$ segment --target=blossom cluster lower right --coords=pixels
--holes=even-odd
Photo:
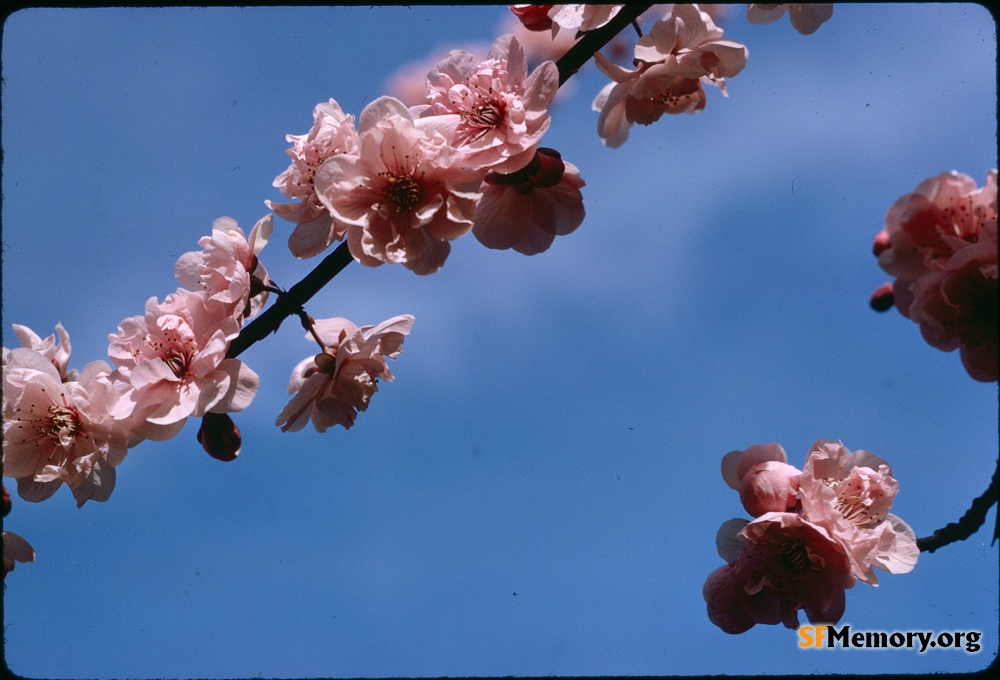
[[[798,610],[803,610],[811,623],[837,623],[845,610],[845,591],[858,580],[877,586],[874,567],[893,573],[907,573],[915,566],[919,553],[914,533],[907,524],[888,512],[899,488],[886,461],[865,450],[851,451],[839,443],[821,439],[811,446],[802,471],[788,464],[785,452],[779,444],[760,444],[725,455],[721,471],[727,484],[738,491],[744,507],[756,520],[732,519],[723,524],[717,536],[717,549],[727,563],[710,574],[703,589],[710,620],[730,635],[745,632],[757,624],[782,624],[793,629],[798,627]]]

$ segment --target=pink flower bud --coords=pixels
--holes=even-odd
[[[795,512],[799,506],[799,482],[801,473],[797,468],[782,462],[771,460],[755,465],[741,480],[740,497],[745,509],[754,517],[758,517],[768,512]]]
[[[553,5],[508,5],[509,8],[515,15],[526,29],[530,31],[542,31],[549,30],[552,25],[552,20],[548,17],[548,13]]]
[[[889,235],[886,230],[882,230],[873,238],[873,252],[875,256],[879,256],[883,252],[892,246],[891,240]]]
[[[198,440],[209,455],[218,460],[225,462],[229,462],[236,459],[241,449],[241,437],[239,429],[229,415],[224,413],[220,414],[207,412],[204,416],[197,436]]]
[[[876,289],[873,293],[870,300],[870,305],[876,312],[884,312],[890,309],[894,304],[893,282],[885,282]]]
[[[521,169],[509,174],[490,171],[483,180],[488,184],[514,186],[521,194],[529,194],[537,188],[550,188],[558,185],[563,177],[566,167],[558,151],[550,148],[539,148],[529,163]]]
[[[528,178],[535,188],[546,188],[558,185],[562,178],[566,167],[558,151],[548,148],[539,148],[532,161],[528,166],[529,171]]]

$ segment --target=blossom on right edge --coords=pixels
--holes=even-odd
[[[970,376],[977,381],[992,382],[998,380],[998,317],[997,169],[988,172],[983,188],[977,188],[975,179],[953,170],[925,180],[914,191],[899,198],[887,212],[884,229],[875,236],[874,251],[883,270],[896,278],[891,284],[892,300],[902,314],[919,324],[922,335],[928,344],[943,351],[959,349],[962,362]],[[884,295],[873,297],[873,308],[889,308]]]

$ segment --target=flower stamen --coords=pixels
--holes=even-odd
[[[387,180],[382,193],[384,201],[389,204],[396,213],[410,211],[418,205],[424,197],[421,185],[411,175],[404,175],[391,172],[382,172],[378,174]]]

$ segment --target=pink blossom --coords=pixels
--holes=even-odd
[[[287,391],[294,396],[277,417],[276,424],[284,431],[299,431],[310,419],[317,431],[322,432],[334,425],[341,425],[348,430],[353,424],[359,411],[366,411],[371,397],[377,390],[377,379],[393,381],[393,377],[386,363],[386,358],[395,359],[401,352],[404,338],[411,330],[414,317],[410,315],[399,315],[374,326],[358,327],[343,317],[314,321],[314,329],[326,347],[319,355],[303,360],[294,368]]]
[[[229,313],[227,306],[209,298],[205,291],[195,293],[179,288],[175,293],[167,296],[162,304],[152,297],[146,303],[145,316],[134,316],[121,321],[117,335],[110,335],[109,355],[123,378],[133,388],[116,411],[116,418],[132,417],[136,429],[143,437],[158,438],[179,430],[187,416],[201,417],[207,412],[221,413],[243,410],[253,400],[259,382],[256,374],[239,360],[225,358],[229,342],[239,333],[239,324]],[[170,426],[168,431],[158,431],[156,426]],[[143,423],[151,424],[154,428],[145,428]]]
[[[259,312],[266,302],[268,292],[263,288],[269,282],[266,270],[257,257],[270,238],[273,227],[273,216],[267,215],[257,222],[247,238],[234,219],[222,217],[214,221],[212,234],[199,240],[202,251],[187,252],[179,258],[175,267],[175,276],[180,283],[192,290],[204,290],[210,299],[227,305],[235,318],[248,317]]]
[[[27,326],[16,324],[11,325],[22,346],[33,350],[43,355],[53,363],[63,381],[78,379],[78,371],[67,369],[71,354],[71,345],[68,333],[58,322],[55,327],[59,339],[57,343],[55,336],[51,335],[43,339]]]
[[[18,491],[22,498],[36,502],[48,498],[64,483],[69,485],[79,506],[88,500],[104,501],[109,497],[114,487],[114,467],[121,463],[127,452],[130,434],[127,424],[112,417],[123,397],[123,385],[112,381],[108,364],[102,361],[91,362],[79,373],[79,380],[62,382],[57,369],[43,355],[26,348],[17,348],[7,353],[3,374],[5,405],[3,432],[3,474],[18,480]]]
[[[787,464],[774,461],[768,461],[754,466],[742,480],[740,495],[744,508],[753,516],[757,517],[769,512],[779,512],[796,511],[799,507],[799,481],[801,473],[797,468]]]
[[[35,561],[35,552],[29,543],[19,535],[12,532],[2,531],[3,553],[3,579],[9,572],[14,570],[16,562],[26,563]]]
[[[318,104],[313,111],[314,125],[306,135],[287,135],[286,140],[294,145],[285,152],[292,158],[292,164],[274,180],[273,184],[287,197],[301,200],[290,203],[276,203],[268,200],[264,203],[279,216],[297,224],[287,242],[293,255],[300,258],[314,257],[333,243],[344,239],[348,225],[333,218],[317,197],[314,182],[316,171],[326,159],[339,154],[358,155],[358,145],[353,116],[345,114],[335,100],[331,99],[327,102]]]
[[[793,27],[801,34],[806,35],[812,34],[825,22],[831,18],[833,11],[833,4],[815,3],[811,4],[748,4],[746,17],[749,23],[756,24],[764,24],[776,21],[782,17],[787,11]]]
[[[547,15],[551,21],[551,27],[553,38],[557,35],[560,29],[568,31],[575,35],[595,29],[605,25],[614,18],[624,5],[603,5],[576,4],[572,5],[551,5]]]
[[[491,171],[486,177],[482,186],[483,195],[478,205],[473,224],[473,234],[482,244],[495,249],[513,249],[525,255],[533,255],[547,250],[556,237],[572,233],[582,222],[585,215],[581,190],[584,183],[576,166],[563,161],[556,150],[540,148],[531,162],[519,171],[505,175]]]
[[[546,31],[552,28],[552,21],[547,14],[553,6],[548,5],[513,4],[508,6],[526,30],[535,32]]]
[[[481,61],[468,52],[453,50],[449,59],[440,62],[427,76],[429,106],[413,109],[422,118],[434,117],[433,125],[463,154],[463,164],[476,168],[491,168],[498,172],[510,173],[522,168],[532,159],[542,137],[551,123],[547,110],[560,86],[558,70],[553,62],[546,61],[528,75],[524,50],[516,38],[508,34],[497,38],[485,60]]]
[[[755,465],[769,461],[774,461],[787,464],[787,454],[778,442],[770,444],[758,444],[751,446],[744,450],[732,450],[723,457],[721,465],[721,471],[724,481],[732,488],[739,491],[744,477]]]
[[[884,230],[876,238],[875,248],[882,268],[897,279],[892,283],[893,301],[901,313],[919,324],[924,339],[932,346],[945,351],[959,349],[965,370],[976,380],[991,382],[998,378],[997,343],[998,262],[997,257],[997,170],[991,170],[983,187],[977,189],[972,177],[953,171],[927,179],[914,192],[898,199],[887,213]]]
[[[839,443],[826,440],[818,440],[809,451],[800,481],[803,516],[809,521],[822,526],[844,546],[852,565],[852,573],[862,581],[875,585],[877,581],[873,566],[896,574],[909,572],[915,565],[919,554],[914,533],[905,522],[890,514],[889,510],[898,491],[899,486],[886,462],[868,451],[851,451]]]
[[[377,266],[386,263],[399,263],[419,274],[429,274],[440,269],[451,250],[449,242],[469,231],[479,195],[475,190],[481,177],[472,186],[459,164],[460,155],[440,133],[423,129],[401,102],[390,97],[381,97],[367,106],[361,114],[359,127],[360,156],[341,154],[327,159],[314,176],[317,196],[334,218],[349,225],[348,244],[353,257],[366,266]]]
[[[442,45],[434,48],[426,57],[403,64],[389,75],[383,83],[383,92],[399,100],[409,107],[417,107],[429,104],[427,93],[427,73],[432,70],[443,60],[447,59],[452,50],[456,49],[455,44],[451,43],[446,46]],[[489,50],[489,44],[475,42],[462,45],[461,50],[468,52],[485,52]]]
[[[727,560],[727,564],[715,570],[708,578],[703,589],[710,620],[727,633],[736,634],[744,632],[757,624],[782,624],[793,629],[799,627],[798,611],[803,610],[811,623],[837,623],[845,610],[845,590],[854,584],[849,561],[841,545],[822,527],[811,523],[794,513],[770,512],[749,523],[742,520],[730,520],[721,527],[717,540],[720,556]]]
[[[650,125],[664,114],[693,113],[704,108],[706,100],[703,84],[719,85],[725,96],[725,78],[735,76],[744,68],[748,53],[742,44],[722,38],[723,31],[714,24],[710,16],[695,5],[676,5],[667,17],[656,22],[647,34],[638,39],[634,51],[636,68],[630,70],[618,66],[599,53],[595,55],[595,62],[600,70],[613,81],[603,88],[591,106],[598,112],[598,133],[606,145],[615,148],[625,142],[632,124]]]
[[[770,512],[798,511],[799,507],[799,470],[788,464],[785,452],[779,444],[773,443],[768,445],[759,444],[742,451],[732,451],[723,458],[722,465],[723,478],[729,486],[740,492],[740,497],[745,509],[755,517]]]

